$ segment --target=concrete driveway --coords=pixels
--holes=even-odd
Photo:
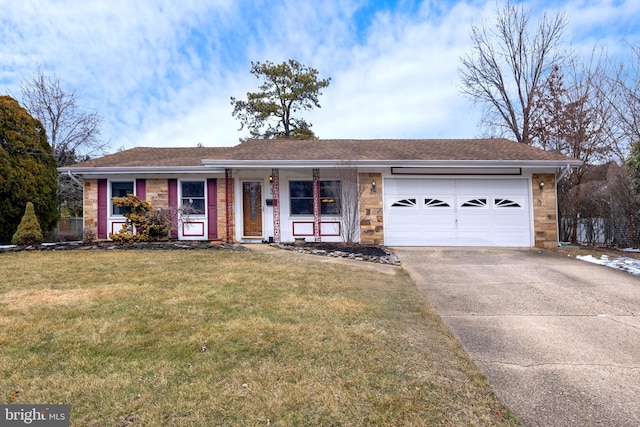
[[[487,376],[495,391],[525,426],[640,426],[640,277],[536,249],[394,248],[403,265],[421,290],[465,348],[480,370]]]

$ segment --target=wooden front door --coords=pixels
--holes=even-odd
[[[250,237],[263,237],[262,222],[262,181],[247,181],[242,183],[243,193],[243,236]]]

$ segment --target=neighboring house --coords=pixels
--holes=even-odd
[[[119,230],[124,220],[120,210],[112,204],[112,197],[131,193],[150,202],[153,207],[170,209],[174,213],[187,206],[191,212],[186,216],[175,215],[172,237],[184,240],[219,240],[246,243],[268,241],[292,242],[298,236],[310,241],[342,241],[347,224],[343,214],[349,210],[346,199],[356,206],[355,240],[363,244],[395,246],[470,246],[555,247],[558,243],[556,172],[559,168],[576,167],[582,162],[504,139],[433,140],[248,140],[234,147],[206,148],[136,148],[59,169],[63,173],[84,179],[84,226],[102,240]],[[356,198],[346,196],[349,190],[355,190]]]

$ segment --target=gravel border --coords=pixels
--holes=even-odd
[[[108,242],[103,242],[91,244],[84,244],[80,242],[45,243],[40,245],[28,246],[27,247],[14,245],[0,246],[0,253],[7,252],[34,251],[49,251],[72,250],[189,250],[196,249],[219,250],[249,251],[249,249],[241,245],[217,243],[203,242],[182,242],[143,242],[127,244],[120,244]]]
[[[342,251],[338,250],[330,251],[305,247],[298,247],[288,244],[270,244],[270,246],[281,249],[301,253],[324,256],[349,259],[360,261],[365,261],[399,266],[401,263],[397,256],[387,248],[381,246],[380,249],[386,254],[382,256],[363,255],[362,253]]]

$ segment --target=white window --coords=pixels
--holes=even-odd
[[[126,212],[127,208],[114,205],[113,201],[114,197],[126,197],[127,195],[134,194],[134,181],[127,181],[125,182],[111,182],[111,211],[112,215],[117,216],[122,216]]]
[[[186,214],[191,215],[204,215],[206,207],[205,200],[205,188],[204,181],[181,181],[181,205]]]
[[[290,201],[291,215],[313,215],[313,181],[289,181]],[[321,215],[340,215],[341,181],[320,181],[320,191]]]

